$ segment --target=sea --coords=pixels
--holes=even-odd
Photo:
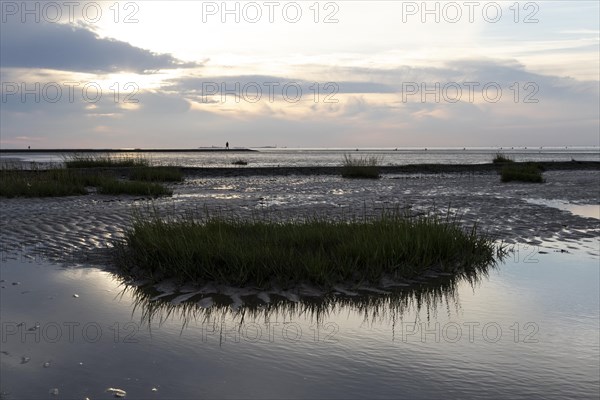
[[[424,148],[259,148],[239,149],[233,148],[228,151],[219,148],[195,149],[162,152],[155,150],[147,152],[140,150],[129,152],[124,149],[114,152],[109,151],[101,154],[117,157],[137,157],[149,159],[153,165],[175,165],[185,167],[234,167],[234,161],[246,161],[248,167],[298,167],[335,166],[340,165],[346,155],[355,158],[376,157],[380,165],[439,164],[478,164],[491,162],[497,153],[501,153],[516,161],[600,161],[600,147],[512,147]],[[0,163],[6,165],[15,162],[28,164],[32,162],[42,165],[56,166],[73,157],[89,155],[85,151],[77,152],[72,151],[66,152],[55,151],[49,152],[0,152]]]

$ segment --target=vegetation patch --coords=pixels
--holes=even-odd
[[[501,181],[504,182],[518,181],[523,182],[540,183],[544,183],[545,181],[542,175],[542,168],[535,164],[531,163],[525,164],[506,165],[502,168],[501,175]]]
[[[493,163],[496,164],[512,163],[515,161],[503,153],[497,152],[499,153],[496,153],[494,160],[493,158]]]
[[[53,169],[49,170],[0,170],[0,196],[5,197],[52,197],[78,195],[87,194],[86,186],[93,186],[99,182],[98,176],[92,174],[86,175],[76,172],[64,169]]]
[[[375,156],[355,158],[345,153],[342,163],[342,177],[349,178],[376,179],[380,177],[380,169],[381,159]]]
[[[172,190],[169,189],[159,184],[150,182],[109,179],[103,179],[98,187],[98,193],[113,195],[119,195],[126,194],[130,195],[153,196],[151,197],[166,195],[172,195]]]
[[[251,285],[266,287],[273,285],[287,286],[305,282],[327,287],[342,282],[378,282],[384,276],[395,278],[408,278],[420,275],[430,269],[448,272],[454,272],[486,266],[494,261],[496,247],[491,239],[478,234],[476,226],[466,231],[455,221],[432,216],[411,217],[399,212],[386,212],[377,217],[340,221],[317,217],[285,221],[268,221],[256,217],[250,218],[211,216],[162,219],[156,215],[149,217],[135,216],[132,227],[116,246],[116,263],[123,271],[153,279],[175,278],[181,281],[198,283],[215,282],[242,286]]]
[[[41,170],[0,170],[0,197],[53,197],[79,195],[84,195],[88,193],[88,188],[95,187],[99,193],[120,195],[121,194],[156,196],[172,194],[172,191],[165,187],[156,183],[136,181],[117,180],[115,176],[109,172],[103,171],[63,169]]]
[[[246,161],[242,159],[239,159],[234,161],[233,160],[232,164],[235,165],[243,166],[248,165],[248,161]]]
[[[181,182],[184,178],[181,168],[168,166],[157,166],[155,167],[145,166],[143,167],[138,167],[132,168],[129,175],[130,179],[139,181],[162,182]]]
[[[149,160],[141,157],[112,157],[104,155],[73,155],[64,160],[66,168],[93,168],[102,167],[106,168],[117,167],[145,167],[150,165]]]

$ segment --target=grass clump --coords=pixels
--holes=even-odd
[[[345,154],[342,163],[342,177],[347,178],[355,178],[376,179],[380,177],[380,168],[379,168],[381,161],[378,157],[373,156],[367,157],[353,158],[351,155]]]
[[[493,158],[493,163],[496,164],[512,163],[515,161],[513,160],[503,153],[497,152],[499,153],[496,153],[494,160]]]
[[[248,161],[242,159],[238,159],[232,162],[233,165],[238,165],[243,166],[248,165]]]
[[[542,183],[546,182],[545,181],[542,176],[542,169],[538,165],[530,163],[526,163],[528,164],[507,165],[502,168],[501,175],[501,181],[504,182],[518,181],[523,182]]]
[[[161,185],[156,183],[140,181],[134,181],[111,179],[103,179],[98,186],[98,193],[112,195],[124,195],[122,194],[132,195],[151,196],[153,197],[165,195],[172,195],[173,191]]]
[[[162,166],[153,167],[145,166],[143,167],[136,167],[132,169],[129,176],[131,180],[157,182],[179,182],[183,181],[183,174],[180,168],[176,167]]]
[[[36,170],[13,169],[11,170],[0,170],[0,196],[5,197],[55,197],[88,194],[86,187],[91,186],[96,186],[100,180],[99,174],[84,174],[80,172],[64,169]]]
[[[74,155],[64,161],[67,168],[88,168],[103,167],[107,168],[114,167],[146,167],[150,165],[149,161],[147,159],[140,157],[112,157],[104,155]]]
[[[87,193],[85,187],[85,183],[80,177],[65,170],[31,171],[18,170],[0,170],[0,196],[9,198],[16,197],[52,197],[78,195]]]
[[[238,285],[257,285],[263,287],[274,284],[286,286],[303,282],[326,286],[342,282],[378,282],[384,276],[395,278],[407,278],[417,276],[430,268],[450,272],[487,266],[494,260],[495,246],[492,240],[478,235],[476,227],[466,231],[455,222],[432,216],[411,217],[395,212],[385,212],[381,216],[348,221],[335,221],[319,217],[277,222],[256,218],[245,219],[233,217],[189,216],[183,219],[164,220],[155,215],[149,219],[136,214],[132,227],[117,246],[117,263],[123,271],[138,273],[153,279],[175,278],[181,281],[198,283],[217,282]]]
[[[101,172],[66,169],[41,170],[0,170],[0,197],[53,197],[79,195],[84,195],[88,193],[88,188],[95,187],[99,193],[119,195],[123,194],[156,196],[163,195],[171,195],[172,191],[159,184],[147,182],[133,181],[120,181],[108,172]]]

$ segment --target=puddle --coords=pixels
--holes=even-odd
[[[560,200],[555,200],[526,198],[525,201],[531,204],[542,205],[555,208],[562,210],[571,212],[572,214],[577,215],[582,217],[600,219],[600,205],[583,205],[570,203],[566,201]]]
[[[108,398],[107,387],[127,391],[127,398],[197,398],[199,393],[205,398],[396,398],[399,392],[408,398],[594,398],[599,394],[598,320],[599,272],[596,259],[578,251],[567,253],[546,253],[530,257],[511,255],[504,264],[475,280],[430,286],[422,290],[359,296],[333,296],[323,301],[262,293],[254,304],[241,304],[244,292],[226,299],[215,296],[198,300],[193,292],[162,298],[146,293],[137,285],[128,286],[110,273],[92,267],[66,268],[48,263],[7,260],[0,263],[3,338],[0,370],[3,398],[45,399],[53,388],[66,398]]]

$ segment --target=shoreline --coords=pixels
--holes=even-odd
[[[231,177],[254,176],[276,176],[299,175],[303,176],[320,175],[341,175],[343,166],[309,166],[265,167],[243,166],[219,167],[184,167],[175,165],[168,167],[179,168],[185,176],[194,177]],[[378,166],[380,174],[442,174],[447,173],[470,174],[482,174],[499,173],[506,164],[500,163],[487,163],[483,164],[415,164]],[[543,171],[600,171],[600,161],[543,161],[539,162],[513,162],[509,164],[513,166],[526,165],[532,163],[540,166]],[[111,171],[118,174],[122,174],[136,167],[95,167],[91,168],[69,168],[73,170],[102,171]],[[17,169],[21,171],[34,173],[38,170]]]
[[[109,149],[111,148],[103,149],[1,149],[0,154],[5,153],[144,153],[148,152],[153,153],[160,153],[164,152],[168,153],[185,152],[256,152],[258,151],[248,148],[232,148],[228,149],[224,148],[202,148],[182,149],[178,148],[168,149],[158,149],[154,148],[146,149],[142,148],[128,149]]]
[[[268,167],[256,167],[240,166],[238,167],[180,167],[183,173],[188,176],[230,176],[277,175],[341,175],[343,166],[324,166]],[[504,164],[485,163],[487,164],[414,164],[378,167],[381,174],[421,173],[428,174],[453,173],[485,173],[500,172]],[[547,162],[534,162],[546,171],[600,170],[600,162],[596,161],[551,161]],[[531,162],[514,162],[509,165],[525,165]]]
[[[326,175],[303,176],[297,172],[304,168],[228,168],[190,169],[198,176],[168,186],[175,192],[173,197],[148,200],[142,196],[118,196],[93,193],[83,196],[1,199],[0,211],[4,217],[0,222],[0,245],[3,257],[31,255],[35,259],[65,258],[79,265],[108,265],[108,244],[123,238],[126,231],[131,228],[133,209],[145,214],[157,212],[163,215],[182,215],[194,211],[221,213],[225,216],[251,217],[255,215],[279,218],[290,218],[297,216],[326,215],[334,219],[363,214],[378,215],[383,210],[395,207],[407,208],[419,215],[436,212],[443,216],[445,212],[456,215],[461,226],[478,225],[485,234],[508,245],[529,262],[544,262],[543,254],[581,250],[597,259],[600,233],[597,217],[589,217],[588,211],[598,208],[598,193],[595,187],[600,163],[568,163],[555,163],[553,171],[547,171],[548,183],[542,185],[522,183],[501,183],[494,170],[501,167],[493,164],[461,166],[484,171],[475,174],[433,173],[423,174],[420,179],[403,179],[403,175],[364,180],[346,179],[330,174],[338,168],[316,168],[331,172]],[[547,204],[545,200],[556,200],[571,204],[570,208]],[[418,166],[388,167],[397,170],[419,167]],[[125,169],[118,168],[111,171],[115,173]]]

